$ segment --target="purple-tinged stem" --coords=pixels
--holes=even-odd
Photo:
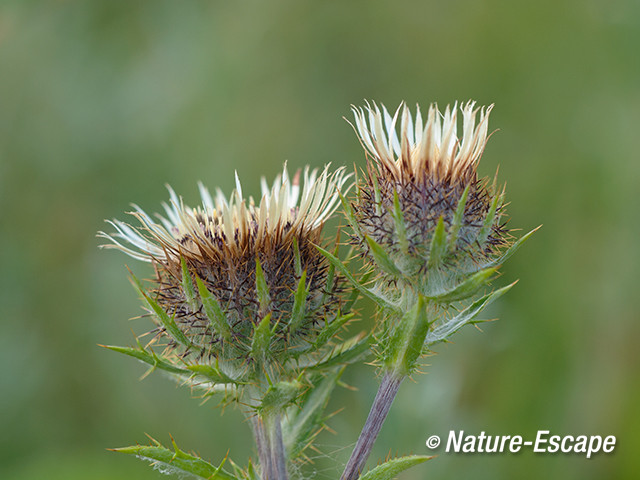
[[[404,378],[392,372],[386,372],[383,377],[379,388],[366,421],[364,425],[355,447],[342,475],[340,480],[357,480],[364,467],[373,447],[375,441],[380,431],[395,397]]]
[[[282,436],[281,423],[281,418],[280,414],[277,414],[271,419],[272,425],[270,424],[271,442],[272,465],[274,472],[274,480],[288,480],[288,473],[286,467],[286,454]]]
[[[281,426],[281,418],[280,414],[272,414],[265,417],[255,416],[251,418],[251,421],[261,469],[261,480],[288,480],[288,474],[286,466],[286,453],[283,440]]]
[[[270,444],[263,419],[257,416],[251,418],[251,421],[257,450],[260,463],[262,480],[269,480],[275,478],[273,468]]]

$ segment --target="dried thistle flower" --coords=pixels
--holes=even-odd
[[[418,106],[414,119],[406,105],[401,104],[392,116],[383,105],[369,104],[364,108],[353,107],[356,131],[367,155],[365,179],[358,183],[357,197],[352,203],[342,200],[352,227],[354,240],[369,263],[374,282],[368,285],[356,285],[363,293],[377,302],[381,311],[381,331],[376,353],[384,371],[392,371],[401,377],[409,374],[416,368],[418,359],[432,345],[444,341],[464,325],[470,323],[492,301],[507,291],[512,285],[493,291],[467,307],[462,303],[476,295],[495,275],[498,268],[533,232],[514,242],[504,223],[504,188],[498,190],[496,182],[478,178],[477,167],[488,138],[488,119],[493,106],[476,108],[474,102],[447,107],[442,114],[435,105],[430,105],[425,122]],[[462,115],[462,137],[457,136],[458,110]]]
[[[200,355],[221,355],[232,349],[232,354],[250,351],[254,327],[268,315],[275,330],[270,351],[275,354],[297,344],[296,340],[313,334],[316,324],[337,308],[336,283],[327,287],[328,264],[313,245],[321,242],[322,225],[336,208],[337,188],[343,186],[347,178],[342,168],[330,175],[327,167],[320,173],[306,169],[300,186],[300,172],[291,181],[285,167],[270,189],[263,178],[261,200],[257,206],[250,196],[248,200],[243,197],[240,183],[236,175],[236,189],[228,200],[219,189],[214,199],[201,183],[202,206],[189,209],[170,187],[170,204],[163,204],[167,217],[159,216],[160,225],[136,205],[134,214],[142,226],[136,228],[117,220],[110,222],[118,233],[101,235],[113,243],[107,246],[119,249],[136,259],[153,263],[156,273],[155,286],[152,292],[159,307],[175,320],[176,325],[189,341],[194,352]],[[224,318],[209,318],[206,303],[195,294],[204,294]],[[307,292],[302,305],[296,305],[295,295],[302,278]],[[292,322],[296,309],[304,309],[302,317]],[[197,281],[185,285],[185,275]],[[160,324],[160,330],[165,334],[166,328]]]
[[[492,107],[476,109],[473,101],[459,108],[463,118],[463,133],[460,139],[457,135],[458,111],[457,104],[441,113],[435,105],[430,105],[425,123],[418,106],[414,120],[406,105],[401,105],[392,117],[384,106],[380,109],[376,104],[363,108],[353,108],[356,130],[368,155],[367,172],[364,182],[359,185],[358,198],[353,205],[357,237],[365,252],[370,253],[372,241],[383,247],[409,281],[432,270],[466,273],[488,263],[508,244],[510,236],[502,221],[504,191],[496,191],[495,180],[492,186],[486,179],[478,179],[477,166],[485,147],[488,135],[488,120]],[[446,244],[434,249],[434,237],[447,235],[441,241]],[[418,291],[425,295],[434,294],[418,286]]]

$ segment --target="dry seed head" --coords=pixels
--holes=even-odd
[[[109,222],[116,230],[114,234],[99,233],[111,243],[104,247],[118,249],[139,260],[153,263],[156,273],[154,293],[156,303],[174,319],[180,329],[199,350],[200,354],[213,353],[217,355],[226,347],[205,312],[200,298],[190,298],[189,290],[197,292],[195,281],[199,278],[221,307],[231,332],[231,347],[240,352],[250,348],[251,336],[255,326],[269,313],[276,328],[276,349],[285,350],[289,339],[288,323],[292,312],[295,293],[304,271],[308,291],[305,306],[305,321],[298,330],[298,339],[313,332],[315,323],[338,308],[337,285],[327,285],[328,264],[313,245],[320,243],[322,226],[335,210],[338,202],[338,189],[344,187],[349,177],[342,168],[331,174],[327,165],[322,171],[307,168],[290,179],[286,166],[270,188],[262,178],[262,196],[258,204],[250,197],[246,200],[236,174],[236,188],[229,199],[218,189],[215,197],[200,183],[202,205],[190,209],[169,186],[170,202],[163,205],[166,216],[157,215],[157,223],[138,206],[133,213],[141,225],[136,227],[117,220]],[[266,304],[257,288],[256,268],[262,271],[268,293]],[[192,289],[184,288],[182,267],[183,260],[193,282]]]
[[[399,250],[400,241],[397,222],[394,216],[394,197],[397,196],[409,250],[414,267],[424,269],[428,265],[430,245],[440,217],[451,236],[452,227],[456,229],[452,254],[448,260],[459,261],[462,256],[475,261],[492,254],[505,243],[507,234],[500,220],[502,213],[502,193],[477,176],[477,165],[484,150],[488,136],[488,121],[493,105],[485,108],[475,108],[475,102],[469,102],[464,105],[447,106],[442,114],[435,105],[430,105],[425,121],[418,106],[414,118],[406,105],[402,103],[392,116],[385,107],[372,103],[363,108],[352,107],[355,119],[354,127],[367,154],[368,162],[364,182],[360,183],[358,199],[353,205],[360,240],[367,249],[362,237],[366,235],[389,250],[396,259],[401,256]],[[455,213],[467,189],[459,225],[455,226]],[[462,113],[462,135],[458,138],[458,113]],[[491,214],[494,200],[497,206],[495,215]],[[399,258],[399,264],[407,264],[406,258]]]

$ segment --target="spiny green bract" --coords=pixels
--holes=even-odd
[[[151,292],[161,308],[174,319],[179,329],[192,342],[186,354],[220,358],[250,357],[257,331],[265,341],[264,350],[269,356],[276,358],[309,346],[325,323],[334,319],[340,307],[339,292],[341,287],[339,278],[334,275],[331,284],[327,283],[330,266],[311,243],[320,242],[319,231],[310,236],[303,238],[297,237],[295,242],[290,238],[277,244],[257,245],[216,256],[182,257],[180,261],[167,261],[155,264],[156,278]],[[258,328],[268,316],[269,328]],[[299,271],[296,267],[296,259],[300,261]],[[169,345],[178,346],[173,340]]]
[[[423,295],[430,296],[449,287],[461,277],[480,270],[488,265],[509,242],[509,235],[502,222],[502,193],[496,193],[486,182],[477,179],[474,170],[459,178],[438,178],[425,171],[421,179],[411,175],[396,181],[382,166],[377,168],[369,164],[368,174],[358,190],[358,197],[351,205],[357,228],[355,238],[362,252],[377,263],[382,277],[388,282],[410,285]]]

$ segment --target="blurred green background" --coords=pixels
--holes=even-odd
[[[545,225],[505,267],[499,285],[521,278],[520,283],[488,312],[501,320],[459,333],[454,344],[439,348],[423,374],[403,386],[370,463],[390,453],[427,453],[425,438],[452,430],[533,436],[539,428],[562,434],[618,435],[616,453],[587,460],[577,455],[443,455],[404,474],[401,478],[636,479],[640,468],[639,294],[638,285],[640,222],[638,195],[640,136],[640,2],[587,0],[492,1],[174,1],[3,1],[0,5],[0,266],[0,365],[0,479],[62,479],[161,478],[141,462],[104,449],[147,440],[144,431],[166,443],[171,433],[180,446],[218,462],[228,453],[239,464],[254,452],[239,411],[214,409],[214,401],[200,407],[188,392],[158,374],[139,382],[145,367],[97,347],[98,343],[131,345],[132,331],[144,331],[145,321],[128,321],[142,311],[126,276],[125,263],[144,276],[151,271],[120,253],[99,250],[95,232],[107,228],[102,219],[122,217],[132,201],[153,212],[167,197],[167,181],[191,203],[197,202],[197,180],[230,192],[237,169],[246,192],[257,193],[259,174],[273,178],[286,158],[292,168],[308,164],[362,165],[364,155],[348,123],[349,106],[372,98],[394,108],[402,99],[411,104],[475,99],[481,104],[496,103],[490,126],[498,130],[489,143],[479,170],[491,176],[499,164],[501,181],[507,181],[511,227],[527,229]],[[371,366],[351,369],[344,379],[358,391],[341,390],[330,405],[344,410],[329,422],[336,433],[321,435],[314,463],[302,470],[308,479],[337,479],[377,388]]]

